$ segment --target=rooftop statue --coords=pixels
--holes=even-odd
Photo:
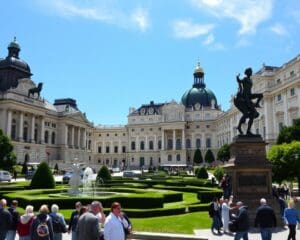
[[[37,87],[34,87],[28,90],[28,96],[29,98],[31,94],[32,94],[34,98],[34,94],[37,93],[39,99],[40,95],[40,93],[42,89],[43,85],[43,84],[44,83],[40,82]]]
[[[244,134],[241,127],[246,121],[248,118],[248,125],[246,135],[250,136],[254,134],[251,133],[251,127],[253,123],[253,120],[259,116],[259,112],[255,109],[260,107],[260,105],[259,104],[263,97],[263,94],[259,93],[255,94],[252,93],[252,89],[253,83],[251,77],[252,73],[252,69],[248,67],[245,71],[245,76],[242,80],[239,73],[236,77],[239,86],[239,90],[234,98],[234,104],[239,110],[242,114],[242,116],[239,121],[237,128],[240,134],[244,136]],[[251,100],[256,99],[255,103]]]

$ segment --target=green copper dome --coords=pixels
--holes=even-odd
[[[200,65],[199,62],[196,68],[195,67],[194,76],[194,83],[192,88],[185,92],[181,99],[182,103],[185,107],[194,107],[195,109],[199,109],[199,107],[210,107],[218,109],[217,99],[216,98],[213,92],[207,88],[204,82],[204,72],[201,67],[200,69]],[[201,71],[198,70],[201,69]]]

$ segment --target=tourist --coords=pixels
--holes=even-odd
[[[261,206],[257,209],[255,220],[255,227],[260,227],[261,236],[262,240],[271,240],[272,236],[272,227],[276,227],[277,225],[276,217],[274,212],[272,208],[271,207],[267,205],[267,203],[266,199],[262,198],[260,201]]]
[[[286,224],[288,224],[289,232],[288,239],[286,240],[296,240],[296,226],[297,222],[300,223],[300,219],[298,214],[295,208],[295,204],[293,200],[291,200],[288,205],[288,209],[287,207],[284,211],[284,218],[286,222]]]
[[[34,219],[31,225],[30,232],[30,239],[33,240],[54,240],[53,228],[51,219],[49,215],[48,216],[49,210],[47,205],[42,205],[39,210],[39,214]]]
[[[15,240],[16,233],[17,227],[19,220],[19,216],[20,218],[19,212],[17,210],[18,202],[17,200],[13,200],[11,204],[11,207],[8,208],[8,211],[11,213],[12,217],[12,222],[9,228],[6,236],[6,240]]]
[[[71,233],[71,240],[77,240],[77,235],[76,230],[79,214],[80,210],[82,206],[81,201],[80,203],[79,201],[75,203],[75,211],[73,211],[71,215],[69,224],[68,229],[68,233]]]
[[[100,211],[103,211],[101,207],[102,207],[101,203],[98,201],[93,201],[90,206],[90,211],[85,212],[79,217],[77,225],[77,239],[80,240],[99,240],[101,235],[100,229],[99,222],[97,215]]]
[[[236,234],[235,235],[234,240],[238,240],[243,238],[243,240],[248,240],[249,221],[249,215],[248,217],[247,207],[243,205],[244,204],[240,201],[236,203],[236,207],[238,208],[238,211],[236,215],[234,214],[232,214],[232,218],[235,219],[237,226]]]
[[[111,211],[108,217],[106,218],[104,226],[104,239],[107,240],[125,240],[125,233],[124,228],[126,223],[121,213],[121,207],[120,203],[116,202],[114,202],[111,207]]]
[[[284,211],[287,206],[286,201],[284,199],[283,195],[280,194],[278,198],[278,200],[280,211],[280,215],[283,220],[284,217]]]
[[[63,215],[58,212],[59,210],[59,209],[58,205],[54,204],[51,207],[51,213],[48,215],[51,217],[53,229],[54,235],[54,240],[62,240],[62,233],[68,232],[67,231],[67,226]]]
[[[121,211],[119,218],[122,223],[124,228],[125,238],[126,240],[127,238],[131,233],[132,231],[132,224],[128,217],[125,213]]]
[[[224,199],[224,200],[221,206],[221,214],[223,226],[223,229],[224,233],[228,233],[230,232],[229,229],[228,224],[229,226],[230,214],[230,210],[231,210],[234,208],[230,208],[230,204],[228,199]]]
[[[19,240],[30,240],[30,228],[33,220],[35,216],[33,212],[33,206],[29,205],[27,205],[25,210],[25,214],[20,217],[20,220],[17,227],[17,231],[19,236]]]
[[[212,233],[214,233],[214,229],[217,230],[218,234],[221,234],[221,232],[220,230],[222,226],[221,215],[220,207],[217,196],[215,197],[211,203],[209,207],[209,215],[212,219],[212,223],[211,228]]]
[[[8,210],[6,209],[7,203],[6,199],[1,199],[0,202],[0,240],[5,240],[6,236],[7,233],[9,228],[12,223],[12,216]]]

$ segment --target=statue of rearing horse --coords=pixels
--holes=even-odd
[[[43,84],[44,83],[40,82],[37,87],[30,88],[28,91],[28,96],[29,98],[32,93],[33,97],[34,97],[35,92],[36,93],[38,94],[38,98],[40,97],[40,93],[42,89]]]

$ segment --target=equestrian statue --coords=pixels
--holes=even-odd
[[[254,119],[258,117],[259,115],[258,111],[255,109],[260,107],[260,105],[259,104],[263,97],[263,94],[260,93],[254,94],[251,92],[253,84],[251,77],[252,73],[252,69],[248,67],[245,71],[245,75],[247,75],[242,79],[240,79],[240,75],[239,73],[236,77],[239,86],[239,90],[234,98],[234,104],[239,110],[242,114],[242,116],[239,121],[239,123],[237,127],[237,129],[241,135],[245,135],[244,134],[241,127],[246,121],[248,118],[248,125],[246,133],[247,137],[248,136],[254,135],[251,133],[251,129]],[[251,100],[256,99],[255,103]]]
[[[38,94],[38,98],[40,97],[40,93],[42,89],[43,84],[44,83],[40,82],[37,87],[30,88],[28,91],[28,96],[29,98],[32,93],[33,97],[34,97],[35,92],[36,93]]]

